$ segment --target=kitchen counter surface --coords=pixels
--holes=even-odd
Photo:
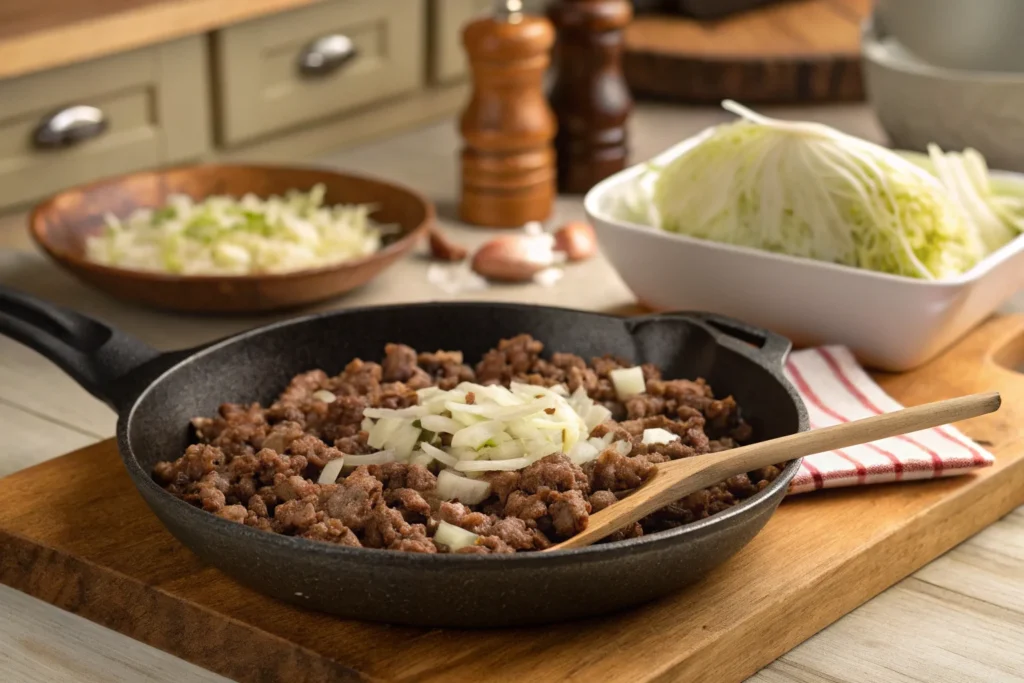
[[[994,644],[1015,632],[1024,643],[1024,508],[1019,509],[811,638],[754,676],[753,683],[961,681],[1024,681],[1024,649],[1015,658],[993,652]],[[20,683],[163,681],[179,683],[210,683],[227,679],[0,585],[0,679]],[[6,437],[0,456],[0,477],[114,434],[114,415],[36,353],[0,337],[0,425]],[[163,349],[188,346],[252,327],[273,318],[205,319],[163,314],[124,305],[83,287],[45,260],[27,240],[24,215],[0,218],[0,281],[101,318]],[[454,152],[458,143],[450,121],[323,157],[318,162],[341,169],[391,178],[418,188],[436,201],[442,221],[453,237],[470,245],[492,234],[463,227],[455,219],[457,170]],[[625,309],[634,299],[609,265],[601,258],[568,267],[564,278],[553,286],[494,286],[473,298],[538,302],[598,310]],[[635,159],[644,159],[725,116],[716,110],[644,105],[631,120]],[[404,301],[452,298],[426,282],[427,260],[411,256],[364,289],[319,309]],[[870,139],[882,138],[870,111],[861,105],[824,108],[765,111],[782,116],[813,118]],[[583,217],[580,198],[562,197],[554,221]],[[1024,312],[1024,295],[1006,308]],[[1009,668],[992,668],[992,661],[1012,662]]]

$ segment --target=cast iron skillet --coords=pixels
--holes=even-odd
[[[378,359],[387,342],[402,342],[418,349],[459,349],[473,363],[500,339],[526,332],[541,340],[549,351],[565,351],[588,357],[610,353],[660,366],[668,378],[705,377],[719,394],[734,394],[760,440],[807,430],[807,412],[780,370],[791,344],[785,339],[729,319],[700,313],[658,315],[629,319],[565,309],[496,303],[437,303],[353,309],[276,323],[197,349],[162,354],[98,321],[0,288],[0,331],[46,355],[90,392],[118,411],[117,441],[125,466],[145,501],[171,533],[206,562],[260,592],[300,606],[365,620],[438,627],[493,627],[555,622],[607,613],[657,598],[694,581],[735,553],[761,529],[778,506],[800,463],[793,460],[767,489],[734,507],[701,521],[649,536],[554,553],[522,553],[511,556],[433,555],[342,547],[260,531],[210,515],[166,493],[149,476],[156,461],[178,458],[189,443],[189,419],[214,413],[222,402],[270,402],[296,373],[319,367],[334,375],[352,358]]]

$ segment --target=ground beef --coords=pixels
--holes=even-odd
[[[425,522],[431,515],[432,511],[431,506],[419,491],[409,488],[389,489],[385,494],[385,501],[400,512],[408,522]]]
[[[591,510],[591,505],[579,490],[573,490],[563,493],[553,490],[548,495],[548,510],[555,533],[562,538],[568,538],[582,531],[586,528]]]
[[[484,474],[483,478],[491,484],[492,494],[498,497],[498,502],[504,507],[511,492],[520,488],[520,473],[515,471],[503,471]]]
[[[316,369],[295,376],[267,409],[257,404],[222,404],[214,417],[198,417],[191,421],[196,440],[179,459],[156,464],[153,479],[175,496],[220,517],[261,530],[346,546],[428,553],[449,552],[431,538],[442,521],[478,534],[477,543],[456,552],[483,554],[542,550],[587,528],[590,515],[608,507],[652,476],[657,463],[733,448],[751,440],[753,434],[733,396],[717,397],[703,379],[665,379],[655,365],[641,365],[648,391],[619,402],[609,373],[632,364],[626,359],[609,356],[587,359],[557,351],[545,359],[543,344],[526,334],[503,340],[471,367],[459,351],[418,352],[404,344],[387,344],[380,363],[355,358],[335,377]],[[417,404],[417,390],[430,386],[451,390],[463,381],[507,385],[512,381],[547,386],[563,384],[572,392],[582,387],[591,398],[610,409],[613,418],[595,428],[591,435],[612,441],[596,458],[580,467],[560,452],[548,456],[519,471],[486,473],[481,477],[491,485],[491,496],[474,507],[437,498],[437,462],[429,467],[397,463],[357,467],[335,483],[317,484],[322,467],[337,458],[374,452],[362,427],[366,407],[403,408]],[[701,520],[761,491],[779,476],[780,468],[772,466],[737,476],[684,498],[613,534],[608,540],[631,538]],[[642,444],[643,431],[652,428],[664,429],[680,437],[665,444]],[[441,434],[441,445],[450,445],[450,434]]]
[[[369,474],[381,481],[386,489],[398,489],[407,488],[422,493],[428,493],[436,488],[436,476],[420,464],[409,465],[395,462],[381,465],[371,465],[368,469]]]
[[[611,491],[607,490],[597,490],[588,498],[592,508],[592,512],[597,512],[605,508],[614,503],[618,500],[617,496]]]
[[[579,466],[574,464],[564,454],[552,454],[523,469],[520,474],[519,483],[519,488],[524,491],[535,493],[543,487],[560,491],[578,490],[585,493],[589,492],[589,484],[587,476]]]
[[[619,450],[613,446],[603,451],[598,457],[590,474],[590,485],[593,490],[605,489],[612,491],[620,491],[635,488],[645,481],[654,471],[655,467],[645,455],[622,455]]]
[[[338,519],[328,518],[321,522],[318,522],[310,526],[308,530],[301,534],[303,538],[334,543],[341,545],[353,547],[361,547],[361,544],[357,536],[348,528],[343,525]]]
[[[338,519],[346,526],[356,531],[364,530],[375,509],[383,502],[383,487],[381,482],[370,474],[365,465],[357,468],[343,480],[339,488],[326,502],[326,507],[331,517]]]

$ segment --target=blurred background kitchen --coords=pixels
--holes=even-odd
[[[466,104],[469,93],[467,58],[461,32],[469,21],[504,4],[490,0],[277,0],[181,2],[170,0],[31,1],[0,5],[0,211],[11,213],[61,189],[105,177],[153,167],[199,161],[316,162],[335,151],[454,117]],[[934,141],[944,148],[977,147],[995,168],[1018,169],[1021,51],[1016,46],[1024,20],[1012,0],[880,0],[871,23],[872,0],[600,0],[565,3],[524,0],[527,13],[576,6],[596,13],[628,5],[635,15],[622,32],[621,55],[609,57],[608,67],[619,62],[631,95],[642,104],[631,119],[633,160],[650,156],[644,145],[645,116],[694,114],[702,124],[721,115],[713,106],[726,97],[759,107],[829,105],[837,117],[867,99],[875,116],[864,116],[851,132],[917,150]],[[587,52],[574,51],[563,69],[581,71],[570,63]],[[455,158],[449,155],[450,169],[436,172],[456,175]],[[562,35],[565,41],[578,44],[583,38]],[[5,223],[6,231],[19,230],[16,222]]]
[[[334,151],[453,117],[465,106],[468,97],[467,62],[461,31],[472,18],[495,9],[493,0],[276,0],[181,2],[170,0],[42,0],[35,2],[4,2],[0,8],[0,210],[11,213],[63,188],[145,168],[203,160],[315,161]],[[945,147],[979,146],[996,169],[1013,166],[1016,70],[1022,57],[1014,45],[1021,28],[1015,14],[997,11],[1013,0],[982,0],[976,3],[930,0],[881,1],[875,26],[862,37],[862,24],[871,11],[871,0],[610,0],[563,4],[611,7],[632,4],[636,15],[624,31],[621,65],[631,93],[641,103],[659,101],[630,123],[638,140],[632,155],[644,159],[644,113],[684,113],[683,107],[716,104],[727,96],[750,105],[847,105],[863,101],[867,93],[884,129],[898,145],[913,146],[932,140]],[[987,112],[965,111],[974,94],[1002,101]],[[526,11],[543,12],[548,2],[525,0]],[[438,174],[456,175],[453,156],[448,169],[436,168]],[[855,133],[870,134],[875,122],[867,121]],[[990,127],[999,122],[999,145]],[[21,229],[16,222],[4,224],[7,231]]]

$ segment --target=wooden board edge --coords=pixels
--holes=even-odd
[[[636,97],[702,104],[719,104],[722,99],[733,98],[749,103],[822,102],[859,102],[866,99],[860,60],[837,60],[825,63],[818,63],[793,60],[737,63],[715,62],[698,59],[685,59],[663,54],[626,52],[623,57],[623,72],[631,90]],[[824,78],[828,79],[825,84],[817,83]]]
[[[750,55],[741,53],[730,54],[726,53],[709,55],[692,52],[673,52],[642,47],[632,47],[627,43],[624,48],[623,56],[628,56],[661,59],[676,63],[735,67],[744,66],[803,64],[813,66],[835,62],[859,63],[864,55],[859,51],[808,52],[785,54]]]
[[[0,583],[211,671],[243,683],[265,681],[270,673],[275,680],[286,680],[292,683],[318,683],[367,680],[362,674],[301,646],[195,603],[173,596],[162,590],[86,560],[41,547],[30,540],[0,529]],[[246,651],[242,657],[225,656],[224,649],[233,646]],[[149,614],[161,614],[170,618],[159,620],[149,620]],[[109,610],[110,601],[120,602],[122,609]],[[203,632],[204,636],[197,644],[192,635]],[[162,628],[168,623],[177,624],[175,629]]]
[[[847,614],[1005,516],[1024,503],[1024,457],[1004,468],[998,475],[961,488],[874,545],[871,553],[861,553],[801,586],[797,599],[766,605],[763,609],[751,612],[724,637],[717,638],[711,646],[694,653],[687,653],[650,680],[657,681],[699,680],[702,672],[715,671],[720,680],[741,682]],[[773,640],[769,646],[737,650],[734,645],[738,628],[740,641],[759,642],[770,632]],[[947,509],[954,502],[972,514],[951,515]],[[1024,437],[1010,441],[1007,448],[1014,450],[1024,449]],[[820,595],[832,598],[823,603]],[[886,558],[882,564],[877,557]]]
[[[242,683],[255,682],[272,672],[276,677],[298,683],[367,680],[363,674],[277,636],[83,559],[65,555],[0,529],[0,582],[55,606]],[[997,477],[990,477],[959,489],[877,543],[873,555],[885,558],[884,564],[860,554],[799,586],[798,598],[766,603],[700,651],[684,653],[649,679],[655,681],[696,680],[702,672],[714,671],[721,681],[742,681],[848,613],[1024,503],[1024,458],[1004,468]],[[157,629],[146,617],[151,613],[168,614],[179,629]],[[245,646],[245,657],[233,661],[223,655],[223,647],[230,642]],[[759,642],[770,630],[772,642],[737,651],[734,641]],[[187,636],[199,632],[207,634],[199,648]],[[970,515],[949,513],[950,504],[972,511]],[[1006,448],[1024,448],[1024,438],[1014,439]],[[111,599],[120,602],[122,609],[108,610]],[[832,596],[823,604],[819,594]],[[916,540],[908,547],[908,537]]]

